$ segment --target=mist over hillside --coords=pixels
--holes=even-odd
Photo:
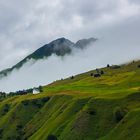
[[[3,70],[1,71],[0,72],[0,79],[4,78],[5,77],[9,76],[13,70],[18,69],[18,70],[31,60],[34,60],[34,63],[39,60],[43,59],[44,58],[48,58],[52,55],[60,56],[62,57],[66,55],[71,55],[69,54],[73,53],[73,50],[81,49],[83,50],[91,44],[97,41],[99,39],[94,38],[82,39],[78,41],[75,43],[74,43],[67,39],[63,37],[64,38],[59,38],[50,42],[51,43],[46,44],[33,52],[33,53],[30,54],[23,59],[19,61],[19,62],[15,64],[11,67]]]
[[[106,66],[108,64],[120,64],[125,63],[134,59],[138,59],[139,55],[138,50],[139,46],[131,46],[131,40],[126,43],[125,41],[120,44],[121,43],[116,40],[114,43],[114,39],[104,38],[100,38],[96,43],[92,44],[85,49],[84,51],[82,50],[74,49],[72,54],[61,57],[59,57],[55,55],[53,55],[46,59],[45,58],[34,63],[34,60],[31,60],[27,63],[19,70],[14,70],[9,76],[4,78],[5,79],[0,80],[0,90],[7,92],[13,91],[30,88],[35,87],[41,85],[45,85],[59,79],[69,77],[72,75],[78,74],[92,69]],[[122,47],[122,51],[117,49],[118,45]],[[129,53],[132,52],[131,54]]]

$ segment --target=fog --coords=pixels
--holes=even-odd
[[[36,87],[40,85],[46,85],[56,80],[58,80],[62,78],[66,78],[72,76],[70,75],[75,75],[81,73],[97,68],[104,67],[108,64],[120,64],[125,63],[134,59],[139,59],[140,55],[139,54],[139,45],[137,45],[131,39],[127,40],[121,41],[121,43],[117,40],[121,40],[118,38],[116,39],[110,36],[109,38],[109,36],[105,38],[100,38],[96,43],[92,44],[85,49],[86,50],[73,50],[73,54],[62,57],[60,57],[53,55],[46,59],[40,60],[34,63],[34,62],[35,61],[31,60],[19,70],[15,70],[7,77],[1,80],[0,81],[0,91],[4,91],[7,92],[20,90],[30,88]],[[118,44],[121,49],[118,49]],[[131,45],[134,44],[133,46]]]
[[[133,40],[136,36],[139,41],[140,31],[140,0],[86,0],[27,0],[0,0],[0,48],[0,70],[10,67],[31,53],[35,50],[47,43],[57,38],[64,37],[74,41],[84,38],[93,37],[97,37],[101,39],[101,37],[106,37],[106,33],[107,34],[112,32],[112,35],[118,34],[123,40],[125,36],[133,34]],[[121,31],[125,29],[129,33],[123,35]],[[113,32],[111,28],[112,28],[118,31]],[[120,30],[117,29],[119,26]],[[118,44],[118,49],[120,49],[119,46]]]

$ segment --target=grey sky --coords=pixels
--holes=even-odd
[[[116,0],[118,1],[110,0],[31,0],[33,1],[25,0],[21,1],[17,0],[0,0],[0,70],[4,68],[8,67],[14,64],[36,49],[52,40],[63,36],[74,41],[83,38],[94,37],[98,37],[99,39],[106,38],[110,38],[110,40],[114,40],[114,44],[116,41],[118,42],[118,50],[124,49],[130,49],[126,47],[128,46],[129,48],[131,43],[134,49],[140,50],[138,46],[140,45],[139,37],[140,37],[140,0]],[[123,41],[125,45],[125,41],[126,43],[125,48],[121,45],[119,45]],[[112,44],[112,51],[114,46]],[[129,40],[129,43],[126,42]]]

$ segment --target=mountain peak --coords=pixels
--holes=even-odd
[[[59,38],[43,46],[35,51],[31,54],[15,65],[11,68],[4,70],[0,72],[0,78],[9,75],[7,74],[11,72],[15,69],[18,69],[22,67],[27,61],[28,63],[28,60],[32,59],[36,60],[43,59],[45,57],[49,57],[53,54],[57,55],[58,56],[64,56],[71,53],[74,47],[75,48],[82,49],[86,48],[89,44],[94,42],[98,39],[92,38],[86,39],[82,39],[78,41],[75,43],[74,43],[67,39],[63,37]]]
[[[63,37],[60,38],[56,39],[49,43],[49,44],[53,42],[61,42],[62,41],[63,42],[67,40],[69,40]]]
[[[86,47],[92,43],[93,43],[98,40],[95,38],[89,38],[87,39],[82,39],[76,42],[75,46],[78,48],[84,49]]]
[[[66,44],[64,45],[73,45],[74,43],[67,39],[63,37],[61,38],[59,38],[49,43],[48,45],[52,45],[52,44],[56,45],[60,45],[64,43]]]

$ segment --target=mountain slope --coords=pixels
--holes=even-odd
[[[57,55],[58,56],[64,56],[70,54],[73,50],[73,48],[82,49],[86,48],[91,43],[95,42],[98,39],[93,38],[85,39],[81,40],[76,43],[74,43],[67,39],[63,38],[59,38],[59,39],[53,41],[48,44],[45,45],[37,50],[31,54],[15,65],[11,68],[9,68],[0,72],[0,78],[7,76],[7,75],[15,69],[19,69],[26,63],[30,60],[32,59],[35,60],[43,59],[44,57],[46,58],[52,55],[53,54]]]
[[[140,65],[140,61],[136,62],[120,66],[122,67],[117,66],[109,67],[100,69],[99,71],[103,70],[104,74],[100,77],[95,77],[91,75],[98,73],[97,70],[95,70],[69,78],[62,80],[57,81],[49,85],[43,87],[43,93],[36,95],[29,94],[27,95],[10,97],[0,102],[0,136],[2,140],[26,140],[51,140],[47,137],[54,137],[60,140],[125,140],[123,139],[129,140],[133,139],[135,140],[139,140],[140,138],[139,132],[140,128],[140,116],[139,118],[140,110],[140,68],[137,66]]]

